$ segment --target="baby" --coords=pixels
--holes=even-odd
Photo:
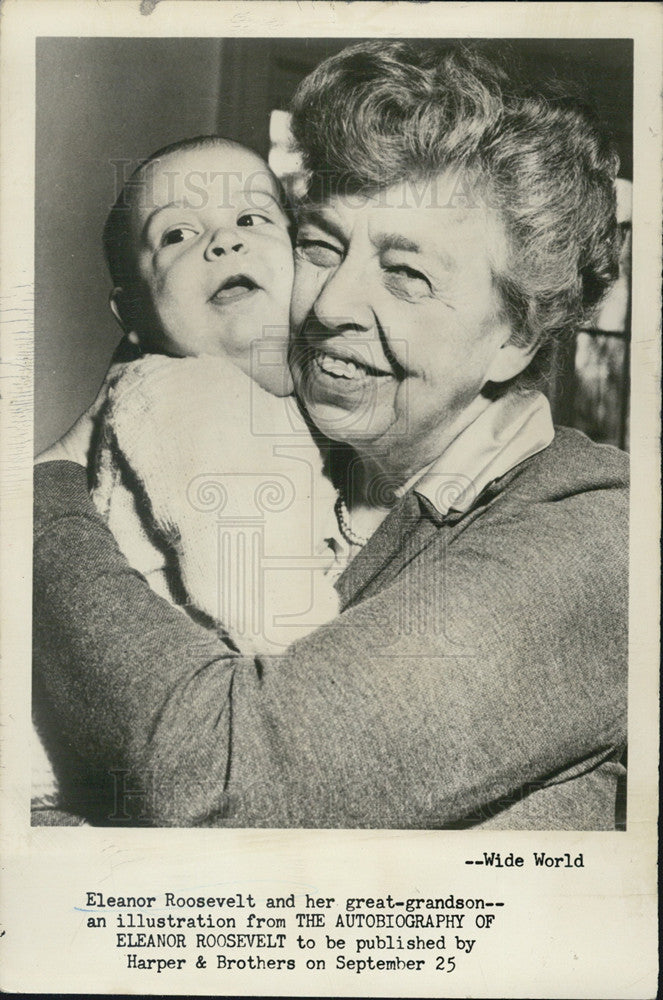
[[[104,246],[113,284],[111,310],[141,357],[124,366],[110,384],[94,459],[93,496],[130,564],[145,575],[153,589],[221,632],[231,649],[276,653],[338,613],[332,554],[324,539],[333,523],[334,490],[324,474],[322,458],[297,407],[287,362],[293,259],[288,217],[278,182],[258,155],[238,144],[215,136],[178,142],[155,153],[134,172],[110,213],[104,231]]]
[[[191,611],[223,624],[239,648],[278,652],[313,626],[311,586],[315,540],[321,537],[313,515],[330,513],[334,501],[322,472],[322,459],[295,404],[287,359],[293,262],[288,220],[278,183],[259,156],[237,144],[214,137],[181,142],[155,153],[133,176],[108,217],[104,242],[114,287],[110,304],[126,335],[146,356],[126,369],[111,388],[98,454],[94,498],[131,563],[146,574],[153,588]]]

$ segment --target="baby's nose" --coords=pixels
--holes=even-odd
[[[245,244],[237,235],[237,233],[227,230],[219,230],[214,234],[207,247],[205,255],[209,260],[231,253],[242,253],[245,249]]]

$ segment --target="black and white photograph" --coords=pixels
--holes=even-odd
[[[51,765],[35,775],[34,821],[149,822],[168,825],[606,830],[625,823],[628,551],[628,377],[632,66],[631,41],[318,40],[212,39],[191,41],[57,38],[37,41],[36,420],[42,438],[93,392],[99,359],[109,363],[115,337],[125,334],[100,395],[67,437],[39,454],[36,484],[34,651],[36,725]]]
[[[657,108],[656,60],[648,102],[633,93],[661,19],[654,4],[606,30],[583,3],[577,31],[532,28],[542,4],[489,4],[491,20],[459,19],[462,5],[409,4],[176,3],[123,5],[99,3],[109,29],[68,20],[31,28],[33,184],[25,187],[33,220],[33,270],[2,288],[14,372],[22,370],[9,452],[2,447],[10,497],[19,498],[34,460],[26,533],[24,644],[4,669],[20,673],[21,734],[8,759],[23,762],[10,820],[44,872],[71,852],[83,869],[64,900],[65,872],[55,872],[49,911],[77,918],[81,969],[57,968],[51,982],[70,992],[135,991],[235,995],[606,996],[606,957],[624,940],[615,998],[655,991],[655,783],[655,741],[656,574],[633,572],[637,553],[654,552],[657,486],[642,473],[657,451],[658,288],[645,289],[645,253],[660,218],[660,189],[646,189],[653,145],[641,109]],[[632,888],[606,887],[606,870],[636,856]],[[600,930],[601,892],[615,896],[597,953],[587,944]],[[507,955],[517,934],[526,959],[511,983]],[[643,945],[647,984],[630,972],[636,935]],[[617,911],[620,892],[647,897],[637,915]],[[577,942],[566,939],[563,899],[569,894]],[[116,850],[128,878],[100,869]],[[16,0],[11,28],[36,5]],[[17,906],[18,869],[11,869],[10,911]],[[11,250],[10,219],[3,224],[3,264]],[[557,935],[563,943],[559,968],[550,965]],[[18,184],[4,184],[3,203],[18,197]],[[649,223],[634,210],[650,201]]]

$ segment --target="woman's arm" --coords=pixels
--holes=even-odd
[[[596,550],[591,579],[567,543],[569,561],[560,560],[559,503],[549,505],[552,522],[538,523],[538,563],[525,562],[535,527],[525,515],[483,530],[476,541],[443,548],[436,537],[421,556],[421,571],[405,571],[384,588],[289,649],[286,655],[262,660],[232,655],[221,643],[150,592],[143,579],[129,568],[87,498],[83,471],[63,462],[39,467],[35,493],[35,648],[37,665],[67,731],[85,756],[111,769],[128,769],[128,783],[146,793],[133,801],[134,808],[157,824],[190,824],[413,827],[445,826],[564,770],[578,774],[611,753],[623,737],[623,601],[606,569],[617,550]],[[431,573],[448,579],[439,604],[431,606]]]

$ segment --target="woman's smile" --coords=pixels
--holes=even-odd
[[[315,349],[313,355],[313,362],[323,374],[351,381],[355,383],[368,381],[371,377],[384,378],[393,377],[392,373],[387,371],[380,371],[374,367],[351,356],[346,357],[321,349]]]

